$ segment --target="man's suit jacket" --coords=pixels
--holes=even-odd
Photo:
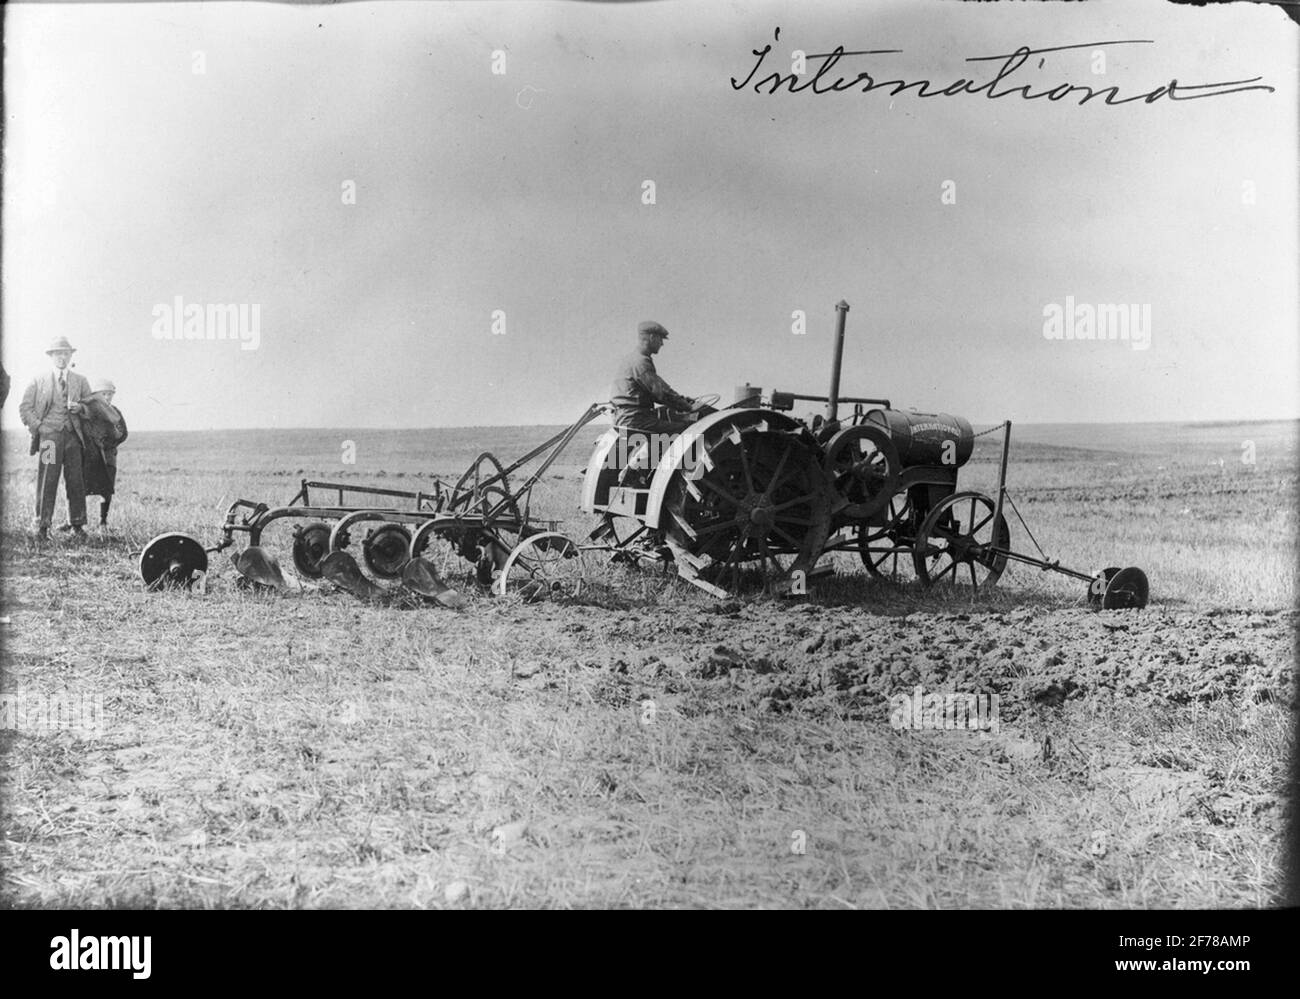
[[[35,435],[52,405],[57,387],[57,377],[52,369],[33,379],[26,388],[20,407],[20,417],[25,426]],[[88,379],[69,369],[66,373],[68,392],[68,404],[81,402],[91,394]],[[84,447],[85,439],[81,420],[77,415],[69,414],[71,425]]]

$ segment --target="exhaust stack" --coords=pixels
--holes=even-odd
[[[831,381],[826,414],[826,419],[828,423],[836,422],[838,408],[842,358],[845,330],[845,317],[850,307],[846,300],[841,300],[835,307],[837,311],[836,334]]]

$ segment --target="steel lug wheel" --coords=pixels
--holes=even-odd
[[[1010,544],[1010,532],[1004,516],[1000,518],[995,530],[993,522],[996,506],[992,498],[979,492],[963,491],[946,497],[934,506],[919,530],[913,555],[917,575],[927,587],[936,583],[969,584],[975,592],[997,582],[1007,563],[1006,551]]]
[[[595,568],[594,552],[586,551],[566,536],[558,532],[543,532],[526,538],[512,550],[496,582],[498,595],[518,595],[529,601],[581,598],[593,579]]]
[[[805,428],[771,413],[748,413],[740,418],[711,427],[701,439],[699,460],[675,470],[667,491],[660,525],[682,576],[718,596],[760,584],[770,592],[800,592],[829,535],[833,492],[822,465],[822,453]]]

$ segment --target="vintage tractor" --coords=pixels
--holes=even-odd
[[[887,399],[839,395],[847,302],[836,305],[838,313],[830,390],[826,397],[778,391],[763,399],[760,388],[742,385],[732,406],[706,415],[670,441],[615,425],[598,439],[584,476],[581,509],[602,519],[587,541],[636,551],[641,559],[671,559],[681,577],[719,597],[759,580],[770,592],[797,593],[829,568],[818,563],[829,552],[854,549],[871,575],[902,581],[967,584],[975,591],[996,583],[1010,559],[1087,580],[1091,599],[1107,607],[1146,605],[1147,581],[1140,569],[1108,569],[1094,575],[1062,568],[1058,563],[1013,552],[1004,508],[1010,421],[987,430],[1004,432],[997,497],[958,489],[958,471],[971,458],[976,433],[962,417],[896,410]],[[796,400],[825,402],[825,414],[805,423],[789,415]],[[840,420],[841,405],[854,406],[849,418]]]

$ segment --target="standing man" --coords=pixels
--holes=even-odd
[[[648,321],[638,325],[639,347],[620,364],[612,389],[611,402],[615,409],[614,423],[618,426],[650,433],[678,434],[691,424],[681,419],[660,419],[655,412],[655,405],[660,404],[685,413],[695,410],[695,401],[676,392],[657,374],[653,358],[670,334],[658,322]]]
[[[39,454],[37,489],[38,539],[47,541],[55,507],[60,477],[64,478],[70,524],[68,528],[78,537],[85,537],[86,505],[83,476],[84,440],[81,423],[82,399],[90,395],[89,384],[84,377],[70,370],[71,357],[75,350],[65,337],[56,337],[46,352],[52,362],[52,370],[34,379],[27,387],[20,406],[20,417],[32,435],[32,454]]]

